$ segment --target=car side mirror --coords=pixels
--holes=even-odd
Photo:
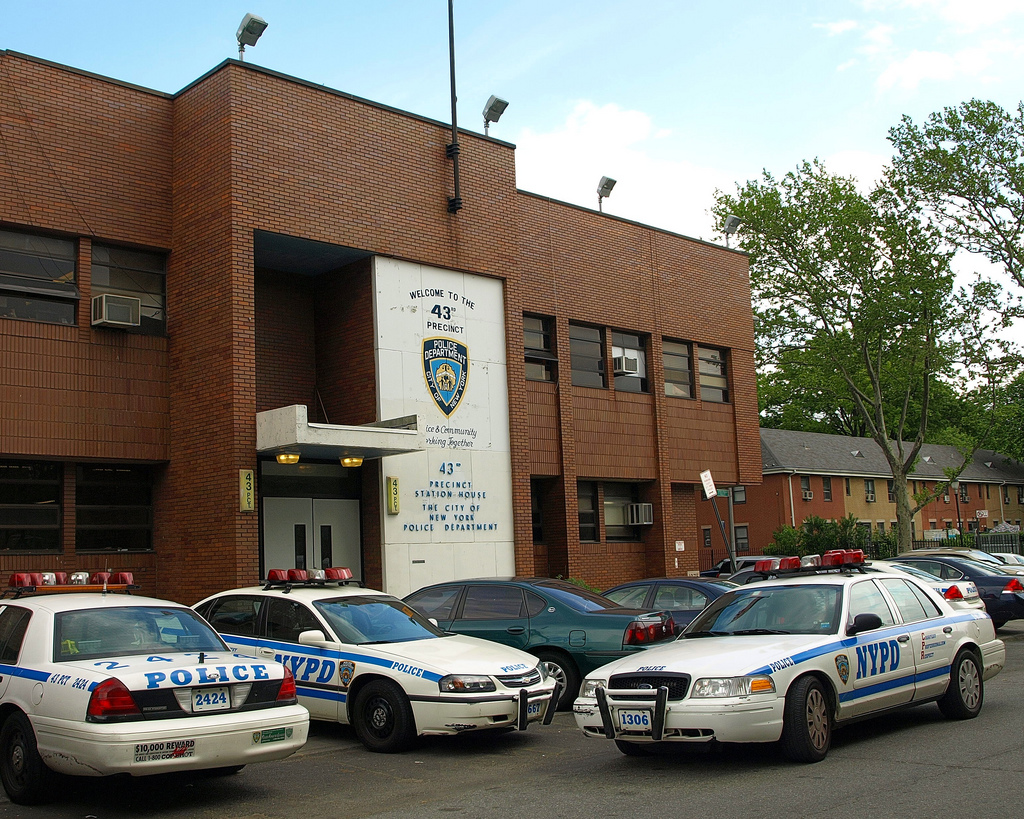
[[[850,636],[864,632],[878,629],[882,627],[882,621],[879,615],[873,612],[869,612],[856,615],[853,624],[847,631]]]
[[[301,632],[298,636],[298,641],[300,645],[315,645],[327,643],[327,638],[323,631],[319,630],[309,630]]]

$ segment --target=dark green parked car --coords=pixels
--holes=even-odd
[[[577,696],[582,676],[613,660],[673,636],[672,618],[667,613],[622,607],[602,596],[565,581],[547,578],[487,578],[455,581],[422,588],[406,597],[405,602],[425,616],[434,619],[443,630],[491,640],[528,651],[538,657],[563,688],[558,707],[569,708]]]

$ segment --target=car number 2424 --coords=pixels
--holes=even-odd
[[[194,690],[192,694],[192,708],[193,712],[220,710],[224,710],[230,708],[230,701],[227,687],[213,688]]]

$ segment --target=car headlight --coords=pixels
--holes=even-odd
[[[691,692],[691,698],[711,698],[748,696],[754,694],[775,693],[775,687],[772,678],[766,675],[718,678],[701,678],[694,685]]]
[[[596,691],[598,687],[607,687],[607,681],[603,679],[588,679],[583,682],[580,692],[581,697],[596,698]]]
[[[474,692],[487,692],[497,690],[494,682],[489,676],[473,675],[447,675],[439,681],[440,692],[455,692],[459,693]]]

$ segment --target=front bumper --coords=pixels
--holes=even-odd
[[[516,693],[458,697],[447,696],[427,697],[410,697],[418,733],[422,735],[448,735],[490,728],[510,727],[525,731],[529,723],[540,721],[547,726],[554,716],[560,688],[550,682],[531,688],[525,688]]]
[[[302,706],[292,705],[254,711],[177,719],[101,724],[32,717],[39,754],[48,767],[60,773],[84,776],[102,776],[125,772],[137,776],[233,766],[282,759],[294,753],[305,744],[308,733],[309,714]]]
[[[777,694],[766,694],[743,697],[668,701],[668,688],[652,690],[650,698],[638,699],[636,689],[612,689],[598,688],[596,698],[577,698],[573,711],[578,727],[588,736],[643,743],[659,741],[701,743],[713,741],[745,743],[750,742],[773,742],[781,737],[785,699]],[[622,718],[623,712],[648,714],[650,724],[641,728],[625,727]]]

